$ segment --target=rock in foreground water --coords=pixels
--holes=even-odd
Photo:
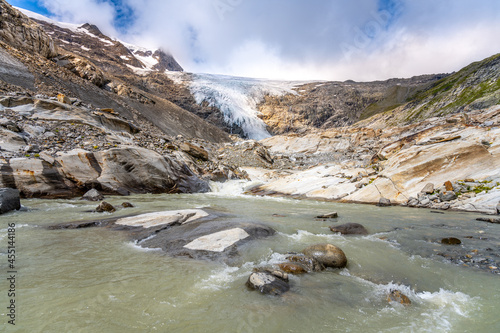
[[[347,264],[347,259],[344,252],[338,247],[331,244],[316,244],[306,248],[302,251],[305,255],[310,256],[314,258],[325,267],[338,268],[344,268]]]
[[[341,225],[335,226],[331,226],[330,229],[331,231],[336,233],[340,233],[344,235],[367,235],[368,233],[367,229],[362,225],[358,223],[347,223]]]
[[[112,205],[107,202],[104,201],[99,204],[100,205],[96,208],[96,212],[114,212],[117,210]]]
[[[409,306],[411,303],[410,299],[405,295],[398,290],[391,290],[390,294],[387,296],[387,300],[389,303],[394,302],[400,303],[401,304],[405,306]]]
[[[13,210],[18,210],[21,208],[19,192],[17,189],[6,188],[2,188],[1,190],[0,188],[0,214],[6,213]]]
[[[249,288],[259,290],[262,294],[276,295],[280,295],[288,291],[290,287],[287,274],[279,271],[264,270],[260,270],[252,273],[249,277],[246,284]]]
[[[294,263],[298,263],[303,266],[308,270],[306,271],[312,271],[316,272],[319,271],[324,270],[325,267],[317,260],[315,258],[301,254],[296,254],[298,255],[294,255],[287,257],[287,260]]]

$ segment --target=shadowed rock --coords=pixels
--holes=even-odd
[[[18,210],[21,208],[19,192],[17,189],[6,188],[2,188],[1,190],[0,188],[0,214],[6,213],[13,210]]]
[[[276,295],[280,295],[286,292],[291,288],[288,282],[288,274],[279,271],[263,270],[258,270],[250,275],[246,283],[249,288],[259,290],[262,294]]]
[[[336,226],[331,226],[330,229],[333,232],[340,233],[346,235],[367,235],[368,233],[367,229],[362,225],[357,223],[348,223]]]

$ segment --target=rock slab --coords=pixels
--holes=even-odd
[[[240,228],[232,228],[234,229],[225,230],[200,237],[185,245],[184,248],[195,250],[200,250],[216,252],[221,252],[233,244],[250,236],[246,231]]]

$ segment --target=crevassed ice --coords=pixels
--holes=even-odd
[[[265,95],[281,96],[288,93],[297,94],[292,88],[300,82],[286,81],[278,81],[259,79],[210,74],[192,74],[190,75],[183,75],[181,79],[177,76],[174,78],[176,82],[182,81],[189,85],[190,90],[198,104],[206,102],[210,105],[220,109],[224,117],[224,121],[229,125],[237,125],[243,130],[246,136],[251,139],[260,140],[271,136],[267,130],[266,125],[258,116],[257,105],[263,100]]]

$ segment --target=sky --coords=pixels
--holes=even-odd
[[[287,80],[344,80],[368,81],[425,74],[454,72],[471,63],[500,52],[500,1],[496,0],[263,0],[49,0],[26,1],[7,0],[10,4],[36,12],[62,22],[95,24],[107,35],[144,47],[160,48],[171,53],[187,72],[207,73]]]

